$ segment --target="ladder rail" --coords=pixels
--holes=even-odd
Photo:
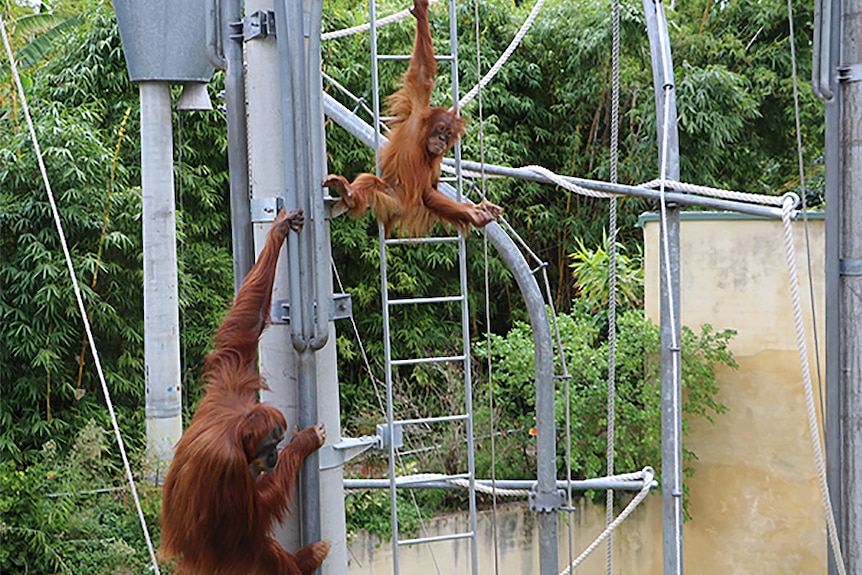
[[[466,238],[462,232],[453,237],[387,239],[383,227],[379,224],[378,231],[381,268],[381,298],[382,302],[387,422],[391,429],[395,422],[393,382],[393,370],[399,366],[444,362],[461,362],[464,376],[465,414],[450,415],[399,421],[400,425],[449,422],[464,422],[467,452],[467,472],[450,476],[459,479],[467,479],[469,484],[469,506],[470,522],[469,531],[459,534],[400,540],[397,507],[397,489],[410,481],[399,480],[397,472],[397,458],[399,454],[393,441],[389,441],[389,480],[392,539],[393,575],[400,575],[400,546],[470,538],[472,575],[478,575],[478,550],[477,537],[475,461],[473,434],[472,379],[470,364],[469,304],[467,294]],[[453,243],[458,243],[460,295],[418,298],[390,298],[388,287],[387,245],[418,245],[430,243]],[[392,359],[391,307],[413,304],[444,304],[460,302],[462,351],[458,356],[403,359]],[[370,0],[369,4],[372,77],[375,159],[379,160],[381,114],[380,109],[379,62],[409,60],[410,56],[378,55],[376,1]],[[459,103],[456,6],[454,0],[449,1],[450,55],[435,55],[436,61],[450,61],[453,105],[457,108]],[[454,146],[455,170],[454,181],[459,200],[463,201],[463,179],[461,167],[461,141]],[[379,164],[376,171],[380,177]]]

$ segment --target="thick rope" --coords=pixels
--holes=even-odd
[[[654,475],[654,470],[648,466],[639,474],[643,479],[643,486],[641,490],[614,521],[598,536],[594,542],[583,551],[579,557],[569,564],[564,570],[560,572],[560,575],[568,575],[584,561],[589,554],[597,548],[635,509],[647,496],[651,488]]]
[[[0,30],[14,80],[18,93],[41,175],[68,270],[72,286],[91,352],[107,406],[126,474],[136,507],[143,532],[149,552],[154,572],[159,575],[160,571],[137,491],[135,483],[107,385],[85,305],[83,301],[77,276],[72,261],[59,213],[52,190],[26,98],[6,30],[5,20],[0,12]]]
[[[662,186],[678,191],[739,201],[745,203],[752,203],[768,205],[781,206],[783,201],[781,196],[773,196],[728,190],[664,179],[657,179],[639,185],[644,188],[658,188]]]
[[[481,89],[488,84],[499,71],[520,43],[522,39],[532,25],[535,19],[543,6],[545,0],[537,0],[531,12],[508,47],[497,61],[475,87],[462,97],[457,107],[461,109],[475,97]]]
[[[825,463],[821,443],[821,437],[816,414],[804,326],[801,309],[801,302],[791,220],[791,214],[797,198],[792,194],[786,194],[782,212],[782,220],[784,224],[784,239],[790,286],[790,290],[799,356],[803,379],[810,438],[814,454],[822,503],[826,521],[829,540],[839,575],[846,575],[846,569],[843,561],[827,480]]]
[[[617,199],[612,197],[609,201],[609,243],[608,256],[609,274],[608,287],[609,293],[608,326],[608,390],[607,413],[607,475],[614,474],[615,457],[615,415],[616,325],[617,271]],[[618,175],[619,121],[620,68],[620,0],[612,0],[612,87],[611,110],[610,167],[610,183],[617,183]],[[609,526],[613,520],[614,491],[610,488],[606,493],[606,525]],[[609,533],[607,543],[606,574],[613,575],[613,536]]]

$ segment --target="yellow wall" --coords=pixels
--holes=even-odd
[[[720,391],[718,397],[730,410],[717,418],[715,427],[703,420],[694,421],[684,444],[698,455],[695,476],[688,481],[692,519],[684,528],[685,570],[696,573],[740,573],[803,574],[826,573],[825,527],[806,415],[803,386],[791,306],[782,222],[721,215],[719,219],[683,219],[681,226],[681,321],[692,328],[708,322],[717,329],[732,328],[738,332],[730,344],[740,369],[722,369],[717,375]],[[645,223],[645,289],[647,317],[659,322],[659,222]],[[819,343],[824,342],[824,221],[810,220],[812,267]],[[803,225],[793,223],[804,318],[808,333],[809,362],[814,371],[815,362]]]
[[[708,322],[718,330],[733,328],[739,333],[730,344],[740,369],[721,369],[717,375],[720,390],[718,398],[730,411],[715,418],[716,425],[694,420],[684,444],[699,456],[694,477],[688,480],[692,520],[684,524],[685,572],[700,575],[810,575],[826,573],[825,528],[809,437],[802,380],[791,308],[781,222],[747,218],[697,215],[685,217],[681,225],[681,320],[694,328]],[[655,492],[621,525],[614,538],[614,572],[623,575],[662,575],[661,499]],[[502,506],[496,520],[499,575],[520,575],[538,572],[538,535],[534,518],[523,501]],[[402,574],[469,573],[470,554],[464,542],[429,545],[401,549]],[[349,546],[350,575],[379,575],[391,573],[391,544],[360,533]],[[604,508],[580,499],[571,518],[573,555],[578,556],[604,528]],[[644,224],[646,315],[658,324],[658,248],[659,226],[656,220]],[[823,340],[823,219],[810,220],[815,296],[820,344]],[[810,365],[815,369],[804,237],[801,222],[794,225],[805,322],[809,331]],[[493,516],[485,511],[479,518],[480,573],[494,573]],[[428,520],[428,535],[464,531],[466,518],[454,515]],[[575,573],[579,575],[605,574],[605,547],[600,546]],[[568,525],[560,518],[559,556],[562,570],[569,556]]]

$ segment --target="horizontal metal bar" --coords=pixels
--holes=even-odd
[[[463,300],[462,296],[458,295],[456,296],[444,296],[421,298],[392,299],[388,301],[389,305],[425,304],[432,303],[459,302]]]
[[[462,361],[466,358],[463,354],[456,356],[446,356],[422,358],[390,360],[391,365],[396,366],[411,365],[429,363],[438,363],[447,362]]]
[[[610,489],[624,491],[638,491],[643,488],[643,481],[611,481],[604,479],[590,479],[584,480],[572,481],[572,491],[603,490]],[[477,480],[475,482],[477,487],[481,487],[511,490],[531,490],[535,485],[535,480],[498,480],[492,484],[490,480]],[[365,489],[389,489],[390,485],[389,479],[343,479],[344,489],[358,490]],[[410,488],[427,489],[465,489],[460,486],[435,478],[410,484]],[[556,488],[561,489],[567,489],[565,480],[557,481]],[[658,483],[653,481],[651,488],[658,488]]]
[[[782,213],[781,208],[764,206],[715,198],[676,192],[665,192],[664,196],[666,201],[683,205],[689,205],[723,211],[734,211],[772,219],[782,219]],[[614,194],[639,197],[652,200],[659,200],[661,196],[660,191],[641,187],[586,179],[568,176],[560,176],[565,180],[571,183],[591,190]],[[530,181],[552,184],[554,183],[542,175],[524,168],[514,168],[462,160],[461,165],[463,169],[475,172],[483,172],[489,176],[510,177]],[[454,166],[454,159],[444,159],[444,164],[448,166]],[[794,219],[799,211],[794,210]]]
[[[394,238],[385,240],[386,245],[416,245],[423,244],[446,243],[450,243],[457,242],[460,238],[460,236],[446,236],[444,237],[435,237],[413,238]]]
[[[465,414],[459,414],[455,415],[441,416],[425,418],[420,418],[405,420],[400,420],[393,422],[403,426],[406,425],[411,425],[429,423],[434,423],[458,421],[467,419],[469,416]]]
[[[411,59],[411,55],[401,54],[378,54],[377,56],[378,60],[391,61],[408,61]],[[455,59],[450,55],[435,55],[435,60],[440,61],[452,61]]]
[[[452,540],[468,539],[474,537],[474,532],[466,532],[464,533],[431,537],[410,539],[398,541],[399,546],[430,543]]]
[[[427,478],[423,479],[418,477],[414,478],[407,476],[405,477],[400,477],[396,478],[396,487],[404,487],[422,483],[428,480]],[[464,473],[460,474],[454,474],[436,477],[433,479],[436,481],[448,482],[454,480],[465,480],[469,479],[469,473]]]

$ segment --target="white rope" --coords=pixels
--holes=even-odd
[[[47,174],[43,156],[40,148],[15,60],[7,34],[5,20],[0,12],[0,31],[20,100],[39,168],[70,277],[72,286],[89,345],[119,448],[127,478],[132,493],[155,573],[160,575],[159,568],[154,549],[148,530],[115,413],[88,318],[87,311],[83,301],[77,276],[74,268],[56,203]]]
[[[537,0],[531,12],[508,47],[496,62],[475,87],[462,97],[457,107],[461,109],[474,98],[481,89],[488,84],[499,71],[520,43],[522,39],[531,26],[543,6],[545,0]]]
[[[591,190],[570,182],[566,180],[562,177],[548,169],[537,165],[527,165],[523,169],[532,171],[545,177],[550,180],[555,184],[568,190],[585,196],[602,199],[607,199],[620,196],[617,194],[612,194]]]
[[[321,35],[321,40],[327,40],[339,38],[367,31],[370,31],[371,22],[344,29],[326,33]],[[398,21],[408,17],[411,13],[408,8],[376,21],[376,27],[378,28]],[[430,6],[435,4],[440,0],[429,0]]]
[[[564,570],[560,572],[560,575],[568,575],[583,562],[583,560],[603,542],[635,509],[645,498],[650,491],[654,475],[654,470],[648,467],[638,474],[643,477],[643,486],[640,491],[613,522],[597,537],[595,541],[582,552],[581,555],[568,565]]]
[[[828,486],[820,432],[816,414],[804,326],[801,309],[801,302],[791,220],[791,214],[797,199],[794,194],[786,194],[782,212],[782,220],[784,224],[784,239],[790,286],[790,290],[799,356],[803,379],[810,437],[813,448],[823,509],[826,521],[829,540],[839,575],[847,575],[841,552]]]
[[[759,204],[781,206],[783,201],[781,196],[773,196],[728,190],[664,179],[657,179],[642,184],[638,187],[649,188],[658,188],[663,185],[664,187],[671,188],[676,191],[680,191],[721,198],[734,200],[746,203],[754,203]]]

